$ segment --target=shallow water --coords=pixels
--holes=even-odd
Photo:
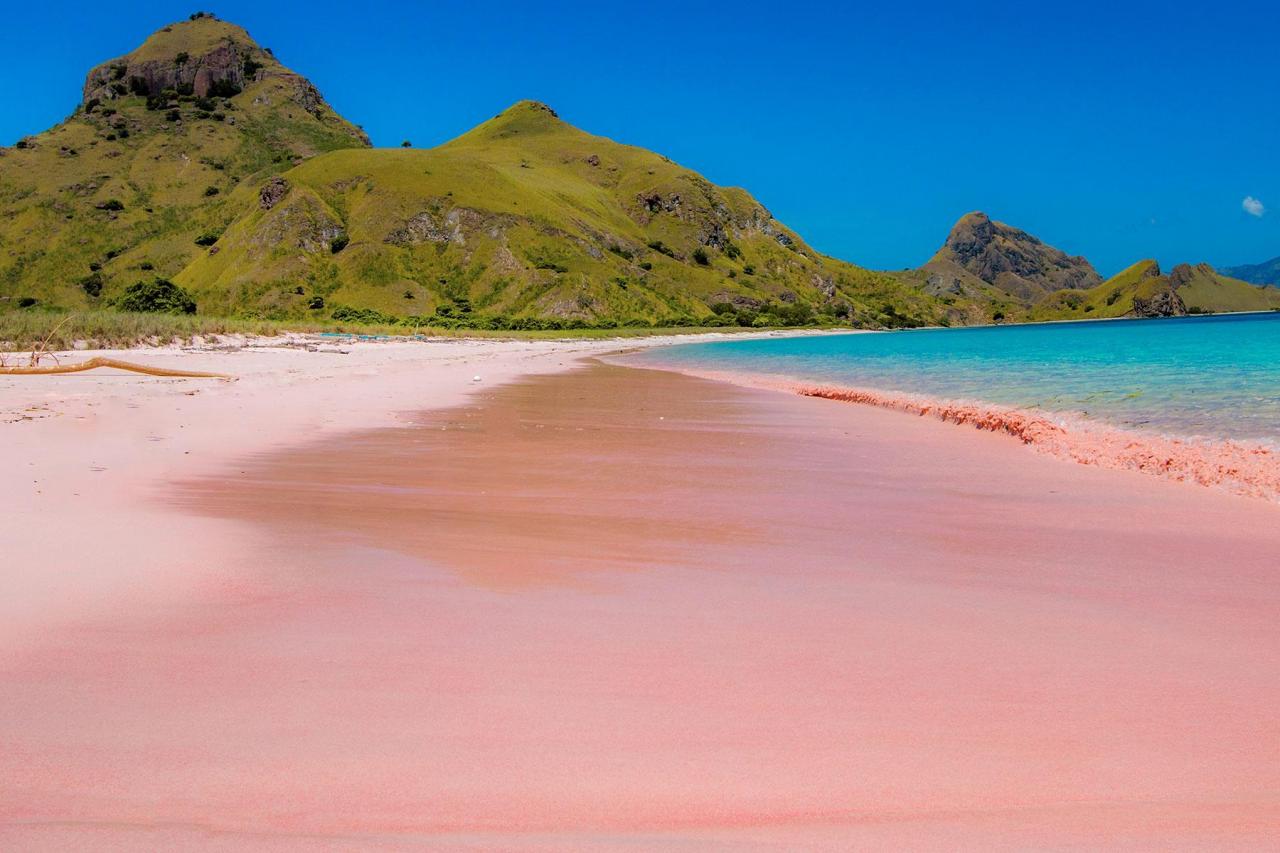
[[[663,364],[692,370],[742,372],[805,381],[982,402],[1081,417],[1117,427],[1142,429],[1175,436],[1220,438],[1280,445],[1280,313],[1148,320],[1063,323],[750,340],[684,345],[638,354],[635,363]]]

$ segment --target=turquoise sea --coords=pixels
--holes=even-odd
[[[740,372],[863,389],[901,392],[951,400],[982,402],[1085,418],[1114,426],[1185,437],[1224,438],[1280,446],[1280,313],[1141,320],[1100,321],[745,340],[682,345],[639,354],[638,361],[694,370]]]

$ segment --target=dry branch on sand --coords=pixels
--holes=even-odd
[[[99,368],[113,368],[147,375],[190,378],[212,378],[230,380],[236,378],[226,374],[162,368],[109,358],[95,357],[83,362],[73,364],[42,367],[37,364],[19,367],[0,366],[0,375],[42,375],[76,373]]]

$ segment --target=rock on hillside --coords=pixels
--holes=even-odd
[[[992,220],[985,213],[975,212],[964,216],[956,223],[939,252],[923,267],[927,290],[936,295],[990,295],[991,289],[1029,304],[1049,293],[1064,289],[1087,289],[1101,282],[1101,277],[1086,259],[1068,255],[1024,231]]]

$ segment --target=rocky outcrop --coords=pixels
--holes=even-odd
[[[257,227],[252,239],[255,254],[261,255],[284,246],[290,246],[312,254],[331,253],[334,240],[345,234],[344,226],[315,195],[305,190],[290,196],[284,203],[276,205]]]
[[[506,223],[505,217],[490,215],[465,207],[453,207],[448,209],[427,210],[410,217],[402,226],[391,231],[384,240],[387,244],[403,246],[427,243],[466,245],[466,234],[488,229],[495,238]]]
[[[1086,289],[1100,283],[1102,278],[1085,258],[1068,255],[1026,232],[992,220],[980,211],[963,216],[952,229],[943,247],[924,268],[930,292],[958,294],[970,289],[965,286],[967,276],[1024,300],[1032,301],[1048,293],[1064,289]]]
[[[83,88],[83,101],[86,105],[94,99],[103,102],[127,95],[156,96],[167,90],[199,97],[234,95],[240,91],[261,72],[262,64],[253,58],[256,48],[232,41],[227,41],[204,53],[196,56],[181,52],[168,57],[140,59],[128,56],[103,64],[90,71]]]
[[[1192,283],[1199,278],[1207,278],[1212,279],[1216,274],[1213,268],[1208,263],[1202,263],[1194,265],[1183,263],[1176,266],[1171,270],[1168,276],[1169,286],[1173,289],[1184,287]]]
[[[1173,288],[1158,292],[1147,299],[1135,296],[1133,300],[1132,316],[1144,318],[1159,317],[1186,316],[1188,312],[1186,305]]]
[[[270,210],[288,193],[290,185],[284,178],[277,176],[269,180],[259,191],[259,204],[262,210]]]

